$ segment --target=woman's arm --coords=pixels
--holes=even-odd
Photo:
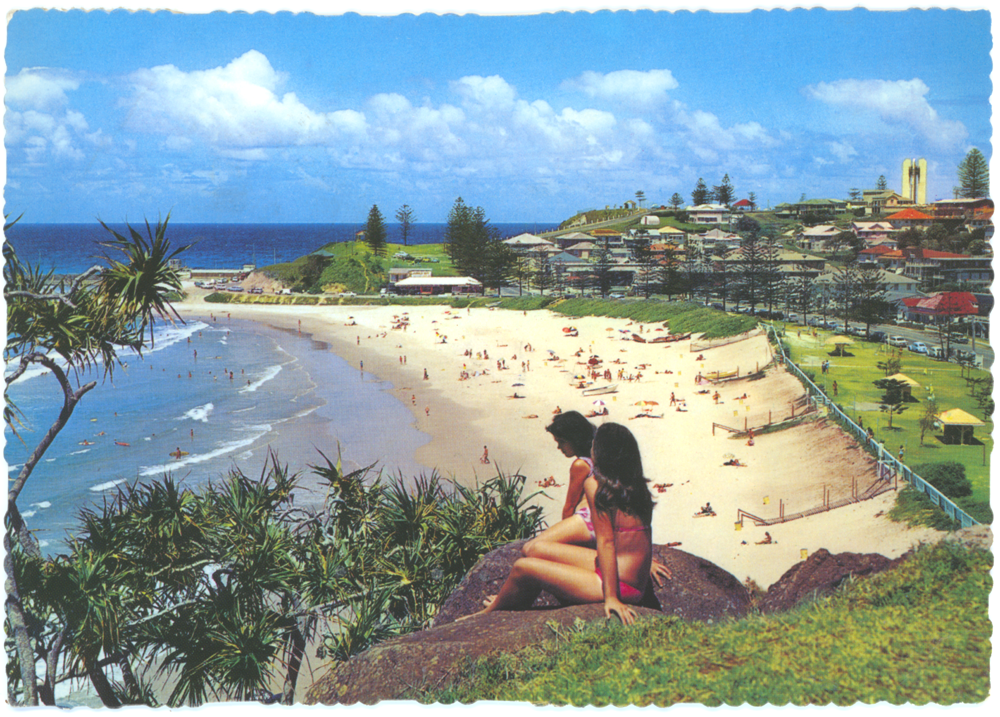
[[[565,520],[573,515],[577,507],[583,499],[584,493],[584,484],[591,473],[591,469],[587,463],[578,457],[571,465],[569,481],[566,498],[562,512],[562,519]]]
[[[596,480],[590,478],[585,485],[587,498],[589,503],[596,536],[597,564],[602,576],[606,618],[610,618],[612,613],[617,614],[624,625],[631,625],[636,617],[635,612],[621,601],[619,591],[619,582],[614,527],[610,516],[602,511],[596,510],[594,506],[594,496],[597,486]]]

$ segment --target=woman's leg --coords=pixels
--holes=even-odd
[[[541,590],[549,592],[563,602],[580,604],[601,602],[603,598],[603,588],[601,580],[592,569],[588,570],[580,567],[533,558],[522,558],[515,563],[499,594],[481,613],[487,613],[497,610],[521,610],[530,608]]]
[[[593,572],[595,569],[597,553],[595,549],[577,545],[546,541],[542,541],[532,548],[532,557],[547,561],[576,567]]]
[[[540,543],[546,542],[583,545],[594,541],[594,537],[588,530],[584,520],[580,515],[575,514],[563,520],[548,528],[537,536],[528,541],[522,548],[522,553],[527,557],[538,557],[534,552]]]

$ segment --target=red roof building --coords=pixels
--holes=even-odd
[[[917,210],[910,208],[906,208],[887,217],[887,221],[896,229],[904,228],[914,226],[927,226],[933,222],[933,217]]]

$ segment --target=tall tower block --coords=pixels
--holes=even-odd
[[[920,205],[926,204],[926,184],[927,166],[926,159],[907,159],[902,162],[902,195],[904,199],[908,199]]]

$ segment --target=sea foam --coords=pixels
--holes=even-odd
[[[206,423],[208,422],[208,418],[214,409],[214,404],[210,402],[209,403],[193,408],[186,412],[176,420],[184,420],[188,419]]]
[[[277,376],[283,368],[280,364],[268,367],[261,378],[239,390],[241,394],[254,392],[264,384]]]
[[[236,451],[251,445],[273,428],[270,424],[260,424],[243,428],[242,430],[253,432],[251,436],[220,444],[216,449],[209,452],[189,455],[168,463],[152,466],[142,466],[139,471],[140,476],[146,476],[157,475],[177,470],[186,466],[198,464]]]

